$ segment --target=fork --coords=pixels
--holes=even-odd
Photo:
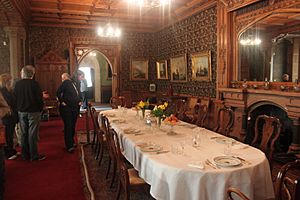
[[[205,162],[205,163],[215,169],[220,169],[220,167],[218,167],[218,166],[213,164],[208,158]]]

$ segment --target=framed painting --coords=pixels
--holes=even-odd
[[[206,52],[194,53],[196,54],[191,54],[192,64],[192,80],[203,81],[211,81],[211,51],[204,51]]]
[[[187,63],[186,54],[182,55],[179,56],[175,57],[174,57],[170,59],[171,73],[171,81],[178,82],[186,82],[187,80]]]
[[[163,61],[160,61],[156,62],[157,75],[157,79],[168,79],[167,61],[167,60]]]
[[[144,59],[131,59],[131,66],[130,68],[131,80],[148,80],[148,60]]]

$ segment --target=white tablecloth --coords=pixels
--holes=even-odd
[[[206,200],[214,200],[227,199],[227,188],[232,187],[239,188],[243,193],[251,199],[260,200],[274,197],[274,193],[268,161],[262,151],[235,141],[231,150],[232,155],[239,156],[251,163],[236,167],[230,167],[218,169],[214,169],[206,164],[204,169],[193,168],[188,165],[190,164],[208,159],[212,161],[214,157],[224,155],[225,144],[220,144],[212,137],[221,136],[214,132],[196,127],[187,126],[183,121],[174,126],[174,130],[178,135],[167,135],[167,131],[171,128],[163,123],[161,129],[148,127],[143,120],[138,119],[135,111],[128,109],[127,113],[123,113],[119,110],[112,110],[104,111],[100,113],[108,117],[112,128],[119,134],[121,145],[124,149],[124,155],[139,173],[139,174],[147,183],[151,185],[150,193],[155,199],[164,200],[197,200],[201,199]],[[139,144],[145,143],[161,145],[163,149],[170,152],[159,154],[141,151]],[[200,147],[194,148],[192,145],[192,139],[196,132],[200,132],[201,140]],[[136,130],[140,130],[140,134],[125,134],[124,130],[131,128]],[[178,155],[174,149],[182,149],[182,145],[184,149],[182,154]]]

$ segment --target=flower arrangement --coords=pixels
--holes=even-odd
[[[137,109],[142,111],[142,113],[143,119],[145,116],[145,109],[149,107],[149,101],[143,102],[144,101],[140,101],[136,106]]]
[[[165,111],[168,105],[168,104],[166,101],[165,103],[157,106],[157,104],[152,111],[152,114],[156,117],[164,117],[165,115]]]
[[[149,107],[149,101],[143,102],[144,101],[140,101],[136,106],[137,110],[138,109],[144,110]]]

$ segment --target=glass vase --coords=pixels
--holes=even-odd
[[[158,128],[162,127],[161,126],[161,121],[162,121],[161,117],[157,117],[156,119]]]

